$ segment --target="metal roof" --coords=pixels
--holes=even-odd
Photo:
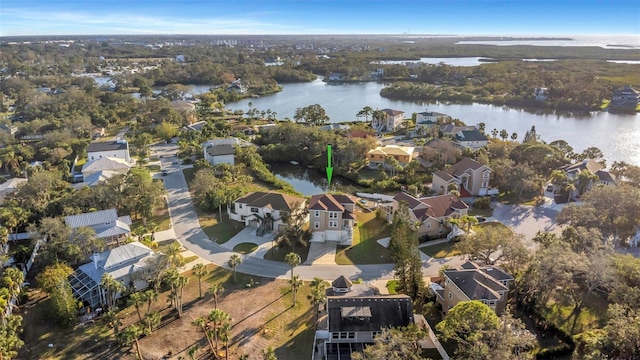
[[[74,228],[104,224],[118,220],[118,216],[115,209],[108,209],[105,210],[74,215],[69,216],[65,217],[65,222],[69,227]]]

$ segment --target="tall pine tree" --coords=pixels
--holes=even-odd
[[[392,253],[392,259],[394,263],[394,272],[400,284],[400,290],[411,297],[415,301],[420,295],[424,286],[421,257],[419,253],[417,232],[411,221],[411,216],[408,207],[406,203],[400,203],[398,208],[394,214],[393,218],[389,248]]]

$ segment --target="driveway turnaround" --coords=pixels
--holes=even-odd
[[[197,255],[219,266],[228,267],[227,262],[231,255],[238,254],[231,250],[212,241],[202,230],[178,159],[174,157],[177,150],[177,145],[161,145],[156,147],[161,157],[162,168],[167,170],[167,175],[162,177],[167,193],[170,215],[173,229],[177,238],[185,248]],[[332,280],[342,275],[352,279],[362,278],[365,282],[377,279],[393,279],[393,264],[362,265],[302,264],[295,268],[294,273],[299,275],[301,279],[309,280],[318,277],[328,280]],[[285,263],[267,260],[261,257],[265,251],[257,251],[250,254],[241,256],[243,261],[238,267],[238,271],[252,275],[286,279],[290,277],[290,267]],[[426,276],[436,276],[441,265],[448,263],[449,259],[438,259],[438,261],[425,261],[423,271]]]

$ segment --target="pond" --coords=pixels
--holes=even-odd
[[[271,165],[271,171],[279,178],[291,184],[297,191],[305,196],[310,196],[328,192],[327,181],[326,174],[315,169],[311,169],[301,165],[281,164]],[[362,190],[362,188],[345,179],[337,178],[335,176],[332,178],[331,191],[335,191],[351,193]]]

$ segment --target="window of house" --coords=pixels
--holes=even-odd
[[[483,174],[483,178],[489,178],[490,176],[490,171],[484,171]]]
[[[329,227],[332,228],[337,228],[338,226],[338,222],[336,221],[329,221]]]
[[[315,217],[319,217],[319,211],[316,210],[315,213]]]
[[[488,187],[488,183],[487,181],[483,181],[481,187],[485,188]]]
[[[314,222],[314,228],[317,229],[319,228],[319,222]]]
[[[241,216],[241,221],[244,221],[246,218],[246,216],[242,215]]]
[[[243,208],[243,205],[242,204],[238,204],[238,208],[241,209]]]
[[[338,213],[336,212],[330,212],[329,214],[329,218],[332,219],[337,219],[338,217]]]
[[[452,299],[453,296],[452,292],[449,292],[449,299]]]
[[[431,229],[431,222],[427,222],[427,227],[426,225],[427,229]]]
[[[252,212],[250,213],[258,213],[259,211],[259,209],[254,207],[252,207],[250,211]]]

